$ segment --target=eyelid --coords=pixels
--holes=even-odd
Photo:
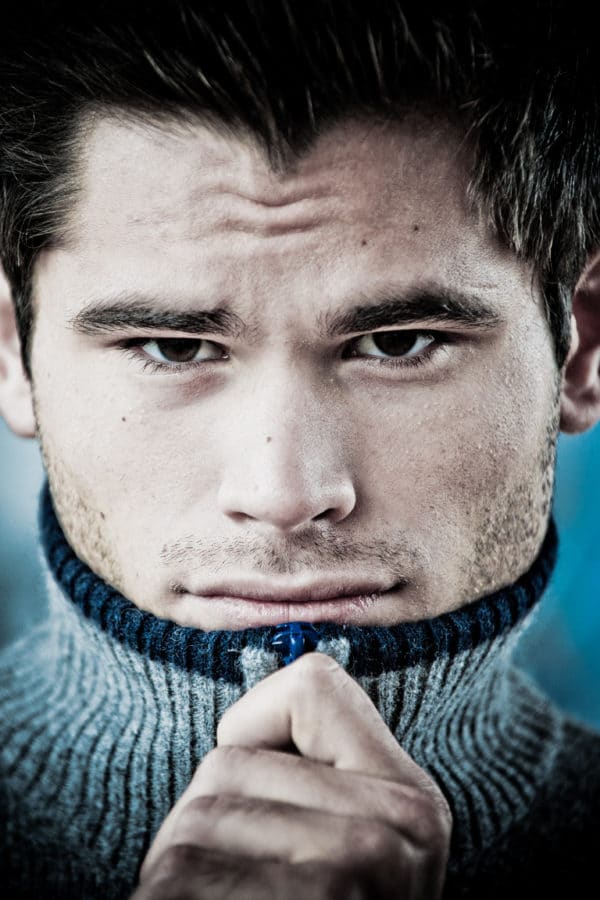
[[[166,334],[162,332],[160,333],[148,333],[120,339],[115,342],[121,346],[137,346],[152,342],[181,341],[200,342],[204,341],[222,346],[224,346],[222,342],[205,335],[188,334],[176,332]]]
[[[363,333],[346,343],[345,358],[351,362],[357,363],[382,373],[386,372],[393,372],[398,377],[405,375],[409,378],[411,372],[416,372],[420,369],[426,372],[429,367],[433,372],[436,362],[442,362],[444,357],[448,358],[450,345],[459,343],[461,336],[424,328],[387,328]],[[414,336],[415,340],[420,337],[433,338],[426,345],[411,356],[388,356],[371,353],[351,352],[358,342],[366,338],[388,332],[400,332]]]
[[[166,336],[162,335],[142,335],[122,340],[117,344],[132,358],[137,362],[143,362],[143,370],[175,375],[180,374],[184,375],[196,369],[207,371],[211,364],[218,364],[229,359],[228,348],[220,342],[207,337],[175,334]],[[433,340],[413,356],[381,356],[370,354],[343,355],[343,358],[358,360],[369,365],[379,366],[383,368],[410,369],[411,367],[424,366],[452,343],[456,343],[461,339],[459,335],[424,327],[416,328],[387,327],[360,333],[344,342],[343,347],[345,351],[349,350],[361,340],[372,335],[399,332],[409,335],[431,337]],[[199,344],[203,342],[209,343],[220,349],[224,355],[217,358],[176,363],[162,362],[147,354],[135,350],[146,344],[170,340],[177,341],[188,341]]]
[[[443,331],[427,328],[397,328],[382,328],[360,333],[345,341],[344,347],[349,348],[365,338],[379,335],[399,333],[408,336],[413,336],[415,340],[419,337],[432,337],[437,345],[454,343],[460,339],[458,335]]]
[[[162,334],[160,335],[146,335],[124,339],[117,342],[116,346],[125,349],[138,347],[142,347],[147,344],[153,343],[157,344],[169,342],[185,342],[201,344],[205,342],[225,351],[228,349],[226,345],[222,343],[203,336],[195,336],[174,334],[166,336]]]
[[[131,338],[121,341],[117,345],[134,361],[143,363],[143,371],[149,370],[155,372],[161,372],[170,374],[187,373],[197,368],[205,369],[209,363],[218,363],[228,358],[227,349],[223,344],[201,336],[179,335],[167,335],[148,335]],[[157,343],[175,341],[179,342],[186,341],[199,344],[206,343],[213,345],[223,352],[223,356],[216,358],[178,362],[171,362],[158,360],[142,349],[145,344]]]
[[[391,325],[374,326],[370,329],[349,333],[346,339],[352,340],[358,337],[379,333],[396,332],[440,335],[451,335],[468,334],[473,332],[473,326],[463,325],[451,322],[446,323],[437,321],[431,324],[425,320],[421,323],[406,322],[408,323],[399,322]]]

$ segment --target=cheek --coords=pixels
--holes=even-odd
[[[503,367],[491,367],[454,384],[411,391],[410,399],[390,396],[383,412],[379,405],[376,420],[362,430],[369,435],[369,446],[361,450],[362,459],[367,460],[365,494],[382,510],[388,523],[401,520],[405,527],[421,530],[440,527],[471,528],[475,510],[485,509],[499,491],[505,493],[520,484],[540,482],[540,459],[547,444],[554,400],[551,371],[543,378],[539,371],[523,371],[516,377],[515,361],[511,360]]]
[[[196,427],[192,415],[162,415],[155,410],[141,410],[124,407],[104,418],[104,435],[98,440],[102,451],[88,460],[82,473],[94,493],[110,501],[114,512],[126,527],[132,510],[160,519],[165,524],[171,516],[184,515],[188,508],[205,497],[215,485],[215,462],[211,449],[210,435],[201,427]]]
[[[83,370],[74,364],[69,367],[70,377],[64,380],[60,370],[50,368],[37,373],[36,406],[40,435],[49,468],[60,474],[62,486],[85,499],[88,506],[103,513],[107,528],[120,535],[130,533],[133,518],[147,517],[150,528],[153,520],[165,521],[177,512],[184,514],[194,495],[203,494],[215,483],[210,437],[205,426],[191,410],[161,409],[155,397],[141,402],[138,390],[129,389],[122,383],[113,383],[106,373],[89,365]]]

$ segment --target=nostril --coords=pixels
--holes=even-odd
[[[313,521],[316,521],[329,518],[336,512],[333,508],[329,508],[314,517]]]
[[[244,512],[232,511],[227,514],[233,521],[241,523],[249,521],[255,520],[256,517]]]

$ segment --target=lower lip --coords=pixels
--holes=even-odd
[[[189,603],[188,611],[196,613],[200,619],[203,613],[207,614],[211,620],[228,623],[219,627],[235,630],[264,626],[274,626],[289,622],[301,621],[314,623],[325,622],[352,625],[365,624],[364,618],[381,600],[383,594],[376,593],[370,595],[347,597],[323,601],[283,602],[261,601],[239,597],[186,595]]]

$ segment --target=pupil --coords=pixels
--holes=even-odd
[[[170,340],[157,341],[157,345],[165,358],[172,362],[191,362],[198,352],[200,341],[193,341],[185,339],[168,339]]]
[[[392,356],[400,356],[409,352],[413,347],[417,338],[414,333],[398,331],[394,332],[388,332],[376,333],[373,337],[374,342],[378,349],[382,352]]]

